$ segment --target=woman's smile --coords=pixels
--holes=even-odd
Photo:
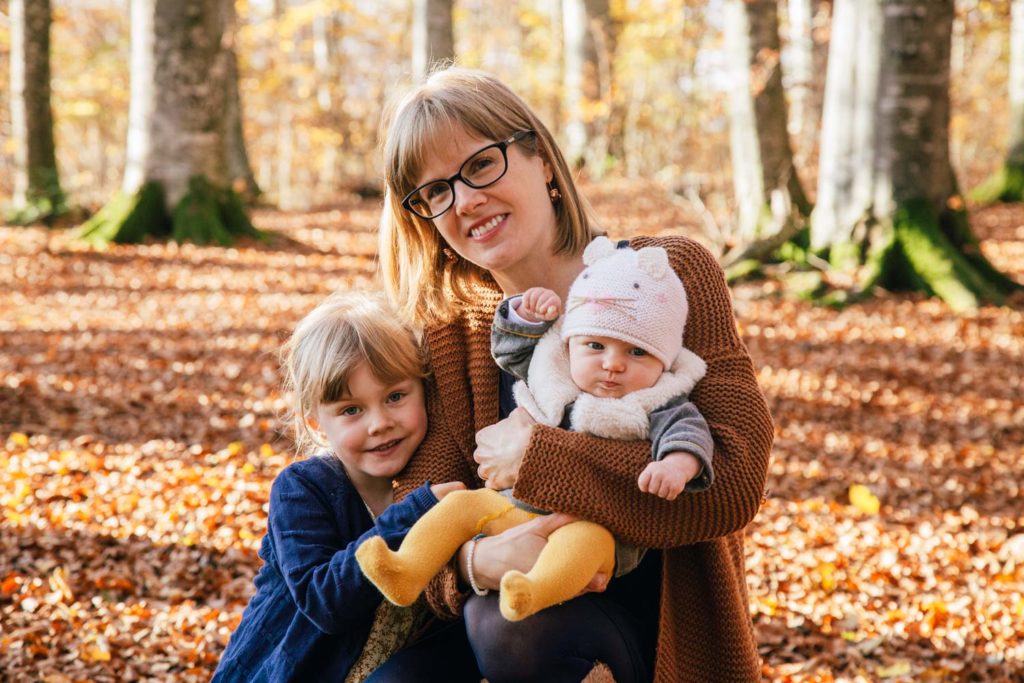
[[[497,215],[481,223],[476,224],[470,228],[470,235],[472,239],[479,241],[483,241],[493,236],[498,228],[503,226],[508,213]]]

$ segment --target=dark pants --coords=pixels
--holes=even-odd
[[[651,680],[652,662],[632,616],[616,602],[603,595],[589,594],[543,611],[520,622],[509,622],[500,615],[497,593],[483,597],[472,596],[465,606],[464,620],[437,624],[421,639],[397,653],[367,679],[367,683],[430,683],[435,681],[478,683],[483,676],[491,683],[578,683],[590,672],[596,661],[604,662],[611,670],[617,683],[641,683]]]
[[[500,615],[497,593],[483,597],[472,597],[466,605],[464,613],[467,628],[480,670],[490,683],[523,683],[541,681],[553,683],[578,683],[590,672],[596,661],[604,662],[611,670],[617,683],[641,683],[651,680],[651,663],[647,659],[638,628],[630,614],[614,601],[601,594],[588,594],[542,611],[522,621],[510,622]]]

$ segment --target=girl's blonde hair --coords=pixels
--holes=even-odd
[[[593,212],[576,187],[567,163],[549,131],[524,101],[500,80],[484,72],[454,66],[433,72],[424,83],[410,92],[386,115],[382,128],[386,189],[379,236],[379,259],[385,290],[404,318],[424,326],[450,321],[460,305],[474,301],[473,286],[492,281],[487,271],[462,258],[452,259],[445,251],[447,245],[430,220],[422,219],[403,208],[402,199],[415,188],[426,161],[459,129],[486,140],[501,140],[520,130],[535,133],[515,144],[527,153],[543,157],[553,170],[553,185],[562,196],[554,205],[557,225],[555,248],[557,254],[579,254],[597,233]],[[550,201],[545,194],[536,201]]]
[[[426,377],[425,364],[420,347],[411,329],[401,322],[394,310],[381,294],[346,293],[331,295],[301,320],[281,352],[285,388],[288,393],[288,413],[293,426],[298,452],[307,454],[326,445],[307,423],[321,404],[339,401],[348,391],[348,381],[354,369],[365,361],[374,376],[383,384],[390,384],[411,378]]]

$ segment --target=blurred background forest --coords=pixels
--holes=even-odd
[[[777,426],[767,497],[747,534],[748,588],[765,681],[1024,681],[1024,295],[1024,0],[0,0],[0,208],[9,224],[0,226],[0,644],[0,679],[18,681],[208,681],[253,589],[271,481],[292,456],[274,352],[303,315],[331,292],[374,287],[382,181],[377,136],[385,105],[439,55],[489,70],[518,90],[555,132],[610,234],[686,234],[720,255],[729,275],[739,333],[749,349]],[[184,171],[216,166],[218,187],[195,192]],[[194,227],[181,204],[229,196]],[[17,50],[24,27],[50,41],[43,50]],[[210,230],[213,213],[241,224],[241,236]],[[190,15],[214,27],[211,41],[188,27]],[[168,183],[166,202],[146,190],[146,179]]]
[[[385,102],[411,82],[412,3],[405,0],[238,0],[236,44],[247,148],[263,200],[280,207],[300,209],[330,203],[352,189],[381,184],[376,134]],[[590,159],[590,174],[656,179],[669,187],[696,184],[717,216],[728,221],[732,185],[727,100],[731,79],[723,36],[722,1],[614,0],[606,2],[611,40],[599,58],[608,75],[604,90],[583,109],[584,119],[601,122],[611,140],[604,159]],[[129,102],[130,25],[127,0],[53,0],[52,54],[53,102],[57,156],[63,188],[74,202],[94,209],[101,205],[118,189],[124,168]],[[563,102],[563,4],[552,0],[459,0],[452,11],[455,56],[461,65],[488,69],[514,87],[564,140],[569,117]],[[956,4],[952,58],[951,160],[965,187],[973,187],[1001,163],[1008,139],[1009,0],[960,0]],[[813,195],[832,3],[820,0],[781,3],[782,73],[791,101],[790,131],[801,180]],[[12,191],[13,139],[10,134],[9,69],[0,70],[0,205],[9,203]],[[793,43],[798,39],[812,40],[813,63],[795,76]],[[10,49],[9,24],[0,21],[0,63],[7,63]],[[811,9],[795,28],[786,7],[800,5]]]

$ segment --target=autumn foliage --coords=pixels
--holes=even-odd
[[[277,237],[229,249],[150,243],[96,251],[58,230],[0,228],[0,626],[0,671],[12,681],[208,680],[251,591],[271,480],[293,455],[278,414],[282,407],[275,351],[298,318],[333,290],[373,287],[376,203],[355,201],[305,215],[258,211],[254,222]],[[1009,681],[1024,678],[1024,520],[1020,489],[1024,474],[1024,299],[958,316],[935,300],[889,295],[839,312],[779,297],[779,284],[762,280],[733,288],[740,331],[754,358],[778,428],[767,498],[747,537],[750,603],[768,681]],[[650,226],[697,235],[699,221],[643,184],[617,182],[588,189],[613,236],[651,232]],[[1024,209],[999,207],[972,213],[986,256],[1020,281],[1024,278]]]

